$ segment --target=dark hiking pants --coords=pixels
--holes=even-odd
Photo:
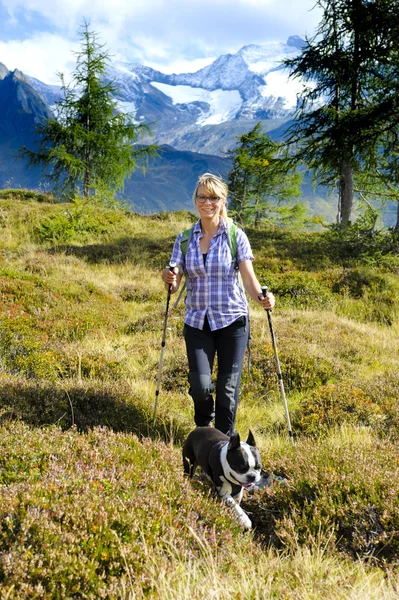
[[[215,428],[227,434],[233,431],[235,422],[239,396],[239,390],[243,360],[248,338],[248,325],[246,316],[242,316],[230,325],[221,329],[211,331],[206,318],[203,330],[186,325],[184,327],[184,336],[186,344],[189,367],[189,393],[192,397],[194,402],[194,421],[197,426],[205,426],[210,424],[215,417]],[[212,394],[215,387],[212,382],[212,373],[215,355],[217,356],[218,371],[217,375],[215,403]]]

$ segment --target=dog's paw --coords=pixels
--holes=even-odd
[[[246,512],[241,508],[241,506],[233,500],[233,502],[231,505],[234,511],[236,517],[239,523],[243,528],[247,529],[251,529],[252,527],[252,523]]]
[[[241,526],[246,529],[251,529],[252,527],[252,523],[250,519],[246,513],[245,513],[238,516],[238,520]]]

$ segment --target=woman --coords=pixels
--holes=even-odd
[[[247,236],[239,227],[236,232],[237,254],[236,261],[232,258],[226,223],[228,186],[218,177],[207,172],[199,178],[193,196],[193,200],[200,217],[193,229],[187,248],[183,251],[181,245],[182,233],[176,238],[170,262],[177,265],[172,272],[167,266],[161,274],[167,290],[170,284],[172,293],[177,292],[184,271],[188,281],[184,332],[189,368],[190,393],[194,402],[194,418],[196,426],[208,426],[215,418],[215,427],[228,435],[234,430],[243,360],[249,332],[248,311],[245,295],[239,283],[235,265],[237,260],[243,284],[248,295],[266,310],[272,309],[275,303],[274,295],[270,294],[263,299],[260,285],[255,275],[252,264],[253,256]],[[216,386],[216,402],[213,399],[212,371],[216,353],[218,361],[218,370]]]

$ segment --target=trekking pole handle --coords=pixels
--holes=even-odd
[[[170,262],[168,266],[169,270],[173,273],[174,271],[175,266],[176,268],[176,263],[174,262]],[[172,284],[169,284],[168,291],[171,292],[172,286]]]
[[[261,286],[261,289],[263,297],[266,298],[268,295],[268,287],[266,286]],[[267,310],[268,318],[270,318],[269,316],[271,312],[271,309],[265,309]]]

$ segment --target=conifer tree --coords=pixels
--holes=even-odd
[[[28,158],[31,165],[41,165],[56,188],[68,196],[77,193],[80,188],[86,198],[94,194],[99,190],[113,193],[122,188],[125,180],[138,164],[145,165],[146,159],[156,151],[154,146],[143,147],[135,145],[142,136],[150,133],[148,126],[136,122],[132,114],[119,112],[114,98],[117,88],[107,77],[109,62],[109,54],[98,41],[97,34],[89,29],[89,24],[84,22],[81,32],[81,49],[76,54],[76,65],[71,84],[67,86],[64,76],[60,73],[62,98],[56,102],[55,114],[56,118],[47,120],[39,124],[36,129],[39,139],[39,146],[37,152],[25,148],[21,149],[21,155]]]
[[[338,188],[339,201],[337,221],[344,224],[350,223],[354,196],[354,178],[357,172],[371,165],[379,151],[382,132],[393,125],[393,120],[398,120],[391,111],[384,109],[384,98],[391,89],[390,104],[398,99],[397,72],[391,66],[399,46],[399,3],[388,0],[317,0],[316,4],[323,10],[323,16],[315,36],[310,40],[297,58],[284,62],[291,69],[291,77],[298,78],[310,83],[303,95],[294,124],[289,130],[288,143],[295,146],[295,159],[305,163],[314,173],[317,181],[321,184]]]
[[[265,215],[271,202],[278,203],[300,195],[299,185],[301,178],[299,174],[293,172],[282,150],[282,145],[271,140],[262,130],[260,121],[252,130],[238,138],[240,143],[235,150],[227,153],[233,160],[232,169],[228,175],[229,192],[231,197],[230,208],[235,214],[237,219],[241,224],[252,222],[258,224],[261,217]]]

